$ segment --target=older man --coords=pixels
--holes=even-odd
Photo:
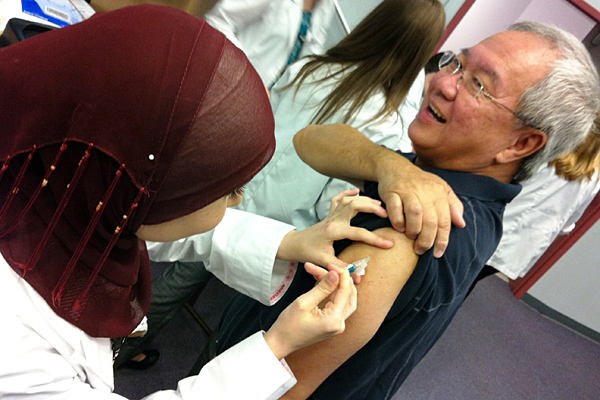
[[[452,228],[448,247],[442,257],[434,248],[417,257],[412,249],[413,241],[393,229],[389,220],[358,216],[357,224],[375,230],[396,243],[392,249],[384,250],[358,243],[339,243],[340,258],[348,262],[371,257],[363,282],[359,286],[359,308],[348,321],[344,334],[296,352],[286,359],[298,378],[298,383],[284,398],[347,399],[387,399],[393,396],[412,369],[435,343],[456,313],[474,279],[495,249],[502,233],[501,221],[504,207],[521,189],[515,182],[526,178],[557,155],[578,145],[590,130],[600,105],[600,87],[597,73],[586,51],[577,39],[558,29],[535,23],[520,23],[455,56],[448,54],[441,62],[440,71],[432,77],[421,111],[409,129],[416,155],[408,157],[414,164],[445,179],[464,204],[465,229]],[[406,158],[375,145],[351,128],[339,126],[308,127],[296,136],[295,143],[300,157],[318,171],[334,177],[379,182],[379,193],[400,192],[398,181],[411,180],[415,168]],[[278,308],[267,309],[240,296],[229,307],[221,326],[220,349],[227,348],[259,327],[267,328],[279,312]],[[279,308],[290,302],[314,283],[300,272]],[[377,183],[365,184],[365,193],[377,195]]]

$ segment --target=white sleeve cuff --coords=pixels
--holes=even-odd
[[[236,290],[266,305],[271,305],[285,293],[295,273],[297,263],[279,260],[275,260],[278,249],[284,236],[295,227],[281,222],[238,210],[228,209],[229,218],[223,220],[215,229],[209,263],[207,269],[222,281]]]

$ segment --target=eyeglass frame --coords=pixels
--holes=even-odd
[[[442,69],[448,66],[453,62],[456,64],[456,68],[450,73],[446,73],[450,76],[454,75],[459,72],[462,74],[457,82],[457,91],[464,76],[464,71],[462,68],[462,64],[454,52],[450,51],[445,51],[442,55],[438,61],[438,71],[442,71]],[[532,126],[520,118],[516,111],[513,110],[499,101],[493,96],[486,91],[483,83],[476,78],[479,86],[477,93],[472,97],[477,98],[478,94],[482,94],[496,104],[511,112],[513,115],[528,126]],[[534,127],[534,129],[540,129],[535,127]]]

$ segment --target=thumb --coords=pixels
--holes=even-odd
[[[316,265],[310,262],[306,262],[304,265],[305,270],[314,277],[316,281],[320,281],[325,278],[328,272],[327,270]]]
[[[309,304],[311,308],[317,306],[324,300],[332,293],[336,290],[338,286],[340,281],[340,277],[336,271],[330,271],[315,287],[308,292],[303,295],[304,299]]]

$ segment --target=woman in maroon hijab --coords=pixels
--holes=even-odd
[[[269,160],[275,147],[271,110],[262,82],[242,53],[209,25],[180,11],[160,6],[136,6],[97,15],[85,22],[41,35],[0,50],[0,281],[1,321],[0,398],[80,398],[113,397],[112,356],[109,338],[129,335],[147,311],[150,299],[150,275],[148,254],[144,240],[174,240],[214,228],[223,216],[231,193],[249,181]],[[279,323],[267,333],[257,333],[235,351],[221,355],[196,376],[181,380],[178,391],[160,392],[160,396],[180,398],[278,398],[296,382],[281,358],[298,348],[342,331],[344,321],[355,309],[356,293],[348,273],[334,267],[330,273],[316,267],[308,267],[321,282],[281,315]],[[315,307],[338,287],[324,310]],[[372,202],[362,208],[382,213]]]

